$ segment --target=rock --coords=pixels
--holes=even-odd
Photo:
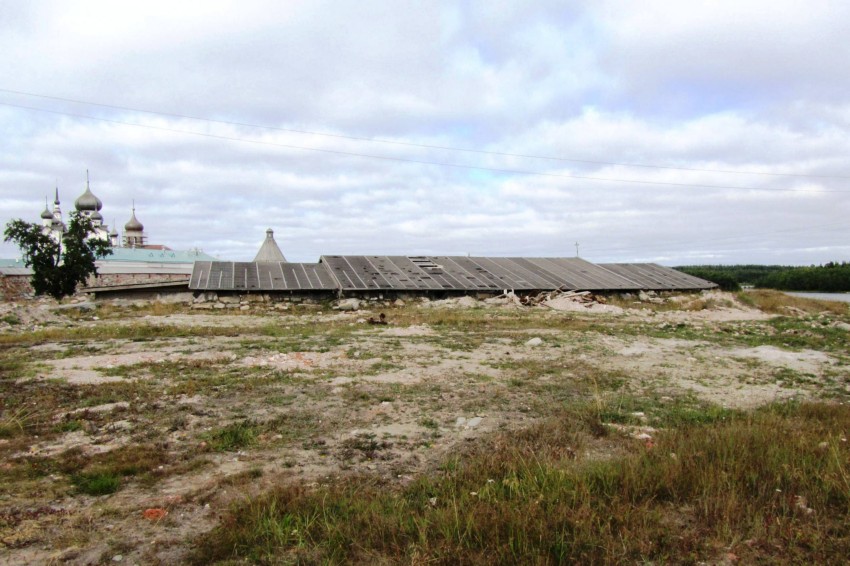
[[[405,306],[405,302],[404,301],[400,299],[396,299],[393,303],[394,306],[399,307]]]
[[[478,307],[478,301],[474,298],[470,296],[463,296],[458,299],[456,304],[460,307],[469,308]]]
[[[91,311],[96,310],[96,306],[94,302],[82,302],[78,303],[70,304],[56,306],[53,310],[57,311],[70,310]]]
[[[338,301],[337,306],[338,310],[343,311],[354,311],[359,310],[361,304],[359,300],[355,298],[350,298]]]
[[[457,417],[455,424],[455,428],[463,428],[467,430],[477,427],[482,421],[482,417],[473,417],[468,419],[464,417]]]
[[[535,347],[539,346],[543,344],[543,340],[539,337],[535,337],[528,340],[525,344],[525,345],[531,347]]]

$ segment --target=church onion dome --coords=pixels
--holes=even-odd
[[[131,231],[140,232],[144,230],[143,224],[136,218],[135,213],[134,208],[130,220],[126,223],[124,227],[125,231]]]
[[[47,205],[45,205],[45,210],[41,213],[40,217],[45,220],[53,218],[53,214],[49,211]]]
[[[90,216],[91,219],[95,221],[103,221],[103,217],[99,212],[95,211]]]
[[[75,201],[75,209],[80,212],[87,211],[99,211],[102,207],[102,201],[94,195],[87,184],[85,192]]]

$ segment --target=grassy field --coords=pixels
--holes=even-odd
[[[612,296],[613,314],[529,308],[411,304],[399,307],[379,303],[360,313],[338,313],[326,305],[204,313],[173,305],[99,306],[96,311],[63,311],[47,317],[37,304],[6,309],[0,342],[0,563],[274,564],[375,563],[842,563],[850,552],[850,408],[850,319],[846,305],[815,302],[762,291],[736,295],[715,293],[642,302]],[[383,311],[389,325],[373,326],[362,321]]]
[[[216,528],[198,542],[192,560],[197,564],[243,559],[253,563],[430,563],[453,564],[532,563],[603,563],[731,561],[775,563],[841,563],[850,555],[850,461],[845,433],[850,427],[850,411],[839,405],[784,403],[749,412],[719,411],[711,407],[668,406],[655,419],[666,431],[648,442],[612,438],[596,406],[573,407],[526,430],[498,435],[447,459],[434,471],[397,490],[371,477],[354,477],[315,489],[290,484],[236,505]],[[603,448],[611,454],[604,458],[578,458],[588,447]]]

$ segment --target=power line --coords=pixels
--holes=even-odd
[[[810,232],[814,229],[818,229],[822,235],[825,232],[844,232],[847,226],[846,221],[842,220],[825,224],[821,223],[815,226],[801,226],[772,231],[730,236],[722,236],[711,238],[700,238],[696,243],[680,241],[663,246],[664,252],[680,252],[685,249],[700,247],[705,248],[711,245],[716,245],[725,248],[732,246],[746,246],[754,244],[760,239],[773,236],[785,236],[800,233]],[[595,247],[591,245],[586,248],[592,253],[632,253],[644,250],[644,246],[637,246]]]
[[[129,122],[74,113],[33,107],[0,101],[0,105],[34,111],[80,118],[127,126],[139,127],[152,130],[190,135],[214,139],[300,150],[389,161],[494,172],[498,173],[603,182],[622,183],[658,186],[711,189],[779,192],[811,192],[804,189],[790,189],[766,187],[755,187],[668,182],[588,176],[525,170],[489,167],[415,159],[302,146],[259,140],[199,132],[174,128]],[[818,193],[846,193],[850,190],[818,189]]]
[[[138,108],[100,103],[0,88],[0,92],[111,109],[220,124],[334,138],[420,148],[471,153],[504,157],[513,157],[598,165],[606,165],[664,170],[769,176],[801,178],[850,179],[850,176],[751,171],[702,168],[677,167],[652,164],[580,159],[494,151],[486,150],[372,138],[280,127],[232,121],[142,109]]]

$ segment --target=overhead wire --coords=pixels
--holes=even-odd
[[[1,88],[0,92],[44,99],[125,111],[226,125],[269,130],[366,142],[479,154],[486,155],[601,165],[680,171],[746,175],[805,178],[838,179],[850,179],[850,176],[778,172],[755,171],[686,167],[653,164],[583,159],[507,152],[403,141],[315,131],[217,119],[151,110],[119,105],[109,104]],[[13,104],[0,103],[13,106]]]
[[[144,124],[69,112],[34,107],[6,102],[0,102],[0,105],[34,111],[92,120],[120,125],[173,133],[177,133],[213,139],[275,147],[389,161],[446,167],[469,170],[476,170],[515,175],[524,175],[603,182],[675,187],[728,190],[806,193],[848,193],[850,190],[843,190],[819,188],[815,191],[804,189],[796,189],[769,187],[753,187],[733,185],[719,185],[700,183],[687,183],[602,177],[517,169],[501,168],[426,160],[313,147],[200,132],[169,127]]]
[[[0,101],[0,105],[34,111],[67,116],[127,126],[236,142],[357,157],[509,174],[528,175],[605,182],[710,189],[791,192],[844,193],[849,191],[819,188],[815,190],[704,184],[601,177],[462,164],[313,147],[168,127],[23,105]],[[123,111],[224,125],[384,144],[487,155],[555,161],[679,171],[803,178],[846,179],[850,176],[825,175],[678,167],[648,164],[587,160],[503,152],[370,138],[238,122],[175,114],[24,92],[0,88],[2,92]],[[832,224],[820,224],[816,227],[801,227],[758,234],[701,239],[697,248],[713,242],[723,247],[732,246],[737,250],[758,238],[786,233],[802,232],[817,228],[822,230],[831,226],[844,226],[844,222]],[[583,249],[597,253],[611,252],[619,254],[640,251],[640,248],[618,247],[597,248],[592,246]],[[685,248],[693,250],[695,245],[679,241],[676,245],[666,248],[662,254]]]
[[[702,238],[697,242],[691,242],[679,240],[675,242],[668,242],[663,247],[664,252],[676,252],[686,249],[694,249],[705,245],[733,246],[733,249],[740,250],[742,246],[746,245],[759,239],[774,236],[784,236],[807,232],[817,228],[820,232],[844,231],[847,222],[842,220],[825,224],[819,224],[815,226],[806,226],[762,232],[729,236],[722,236],[711,238]],[[642,247],[636,245],[595,247],[591,244],[584,244],[580,246],[587,251],[598,253],[603,252],[627,254],[641,251]],[[711,251],[718,251],[716,247]]]

